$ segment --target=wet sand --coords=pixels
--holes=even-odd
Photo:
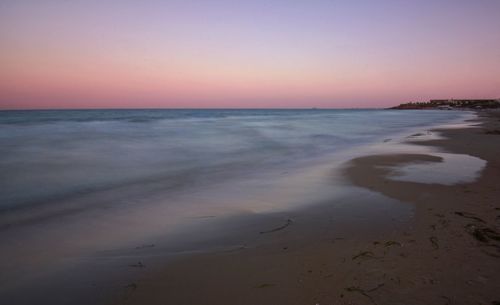
[[[452,185],[390,180],[391,168],[417,162],[440,162],[439,157],[419,153],[376,155],[357,158],[345,165],[344,171],[346,183],[352,183],[350,195],[335,200],[345,201],[344,205],[324,203],[300,210],[272,215],[258,221],[245,222],[245,229],[228,232],[226,238],[234,241],[234,247],[208,253],[180,257],[161,267],[154,262],[140,261],[146,267],[133,267],[140,270],[122,289],[112,303],[117,304],[498,304],[500,300],[500,205],[497,200],[500,196],[500,138],[497,132],[500,128],[499,112],[479,112],[479,128],[439,130],[445,138],[426,141],[413,141],[415,145],[437,147],[444,152],[470,155],[488,161],[477,181]],[[380,206],[378,210],[366,209],[371,215],[351,212],[354,205],[360,212],[365,207]],[[413,217],[405,212],[392,214],[394,204],[412,211]]]

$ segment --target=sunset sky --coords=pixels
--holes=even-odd
[[[500,98],[500,0],[439,0],[425,1],[385,0],[346,1],[324,0],[188,0],[50,1],[0,0],[0,109],[53,108],[245,107],[384,107],[408,101],[435,98]]]

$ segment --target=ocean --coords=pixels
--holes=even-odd
[[[237,179],[258,171],[280,171],[301,162],[306,162],[358,146],[381,141],[391,135],[421,126],[443,123],[463,116],[462,112],[448,111],[347,110],[319,110],[315,109],[293,110],[237,110],[233,109],[195,110],[180,109],[172,110],[102,110],[0,111],[0,213],[7,213],[12,210],[51,204],[89,194],[121,188],[125,186],[139,188],[143,184],[163,184],[159,192],[177,191],[181,189],[196,189],[197,185]]]
[[[393,229],[412,218],[413,206],[351,184],[345,180],[339,169],[352,158],[376,152],[422,152],[417,146],[396,144],[414,132],[425,132],[433,126],[464,121],[471,113],[456,111],[333,110],[306,109],[302,110],[235,110],[231,109],[203,110],[163,110],[68,110],[46,111],[0,111],[0,270],[0,297],[11,304],[100,304],[114,292],[123,290],[137,275],[131,267],[143,262],[150,268],[158,268],[179,255],[216,251],[231,251],[260,246],[268,235],[293,223],[293,227],[282,232],[294,241],[294,232],[315,236],[327,227],[338,236],[348,235],[364,226],[367,234],[376,228]],[[403,169],[394,179],[416,179],[404,171],[429,173],[429,167]],[[474,179],[477,165],[473,164],[471,175]],[[458,158],[454,164],[461,165],[463,159]]]

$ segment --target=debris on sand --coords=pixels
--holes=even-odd
[[[384,245],[385,247],[389,247],[395,245],[400,247],[404,246],[399,242],[395,241],[387,241]]]
[[[472,219],[478,221],[482,223],[487,223],[484,220],[478,217],[471,213],[463,212],[456,211],[455,214],[462,217]]]
[[[351,292],[357,292],[366,297],[369,298],[372,303],[374,303],[374,302],[373,298],[362,289],[356,286],[353,286],[345,288],[346,291]]]
[[[451,299],[449,297],[445,296],[439,296],[445,300],[445,305],[447,305],[451,304]]]
[[[478,241],[481,242],[481,246],[483,246],[482,252],[488,255],[493,257],[500,258],[500,246],[498,243],[500,240],[500,234],[493,229],[486,227],[477,226],[473,224],[469,224],[464,227],[468,233]]]
[[[353,256],[352,259],[353,260],[360,258],[376,258],[373,252],[369,251],[363,251],[358,254]]]
[[[368,293],[372,292],[384,286],[384,283],[382,283],[371,289],[367,290],[365,290],[357,286],[353,286],[345,288],[346,291],[351,292],[355,292],[359,293],[364,296],[368,298],[373,304],[376,304],[372,297]]]
[[[138,263],[129,265],[130,267],[143,268],[146,266],[141,262],[139,261]]]
[[[488,243],[490,239],[491,240],[500,241],[500,234],[494,230],[490,228],[486,227],[479,227],[473,224],[469,224],[465,226],[466,230],[476,239],[481,242],[486,243]]]
[[[477,227],[473,225],[470,225],[466,226],[468,232],[477,240],[481,242],[488,242],[488,240],[484,234],[481,230],[476,228]]]
[[[275,284],[264,283],[256,286],[254,287],[256,288],[267,288],[275,286]]]
[[[289,218],[284,225],[281,226],[267,231],[261,231],[260,234],[270,233],[282,230],[286,228],[290,225],[291,225],[293,221]]]
[[[435,250],[439,249],[439,245],[437,237],[433,236],[432,235],[429,239],[434,249],[437,249]]]

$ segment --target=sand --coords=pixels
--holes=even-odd
[[[439,130],[446,138],[427,141],[415,141],[415,145],[439,147],[444,152],[466,154],[488,161],[477,181],[450,185],[419,183],[389,179],[391,167],[416,162],[440,162],[439,158],[423,154],[372,155],[351,160],[344,168],[345,179],[357,190],[368,190],[384,196],[374,197],[361,191],[346,199],[351,206],[376,205],[393,200],[399,204],[410,206],[414,214],[409,220],[403,215],[389,219],[381,217],[383,224],[366,215],[353,215],[326,204],[270,218],[240,237],[241,245],[222,251],[184,256],[160,268],[148,268],[132,282],[128,283],[113,304],[392,304],[500,304],[500,131],[499,112],[479,112],[480,128]]]

